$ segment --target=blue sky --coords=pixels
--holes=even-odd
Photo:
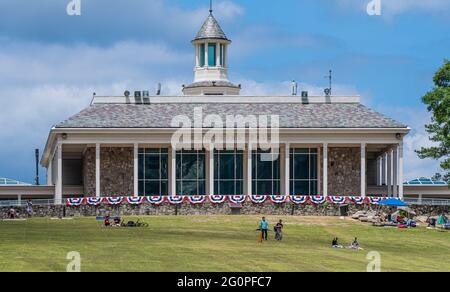
[[[181,84],[192,82],[193,50],[190,42],[208,14],[208,0],[183,0],[81,0],[81,16],[67,16],[65,0],[0,0],[0,103],[0,122],[2,126],[0,149],[0,176],[31,182],[34,176],[34,147],[43,150],[50,127],[89,105],[93,92],[103,95],[119,95],[126,89],[155,89],[158,82],[163,82],[163,94],[180,94]],[[446,58],[450,58],[450,0],[382,0],[382,16],[368,16],[366,7],[370,0],[285,0],[281,1],[251,0],[241,1],[215,0],[214,13],[228,36],[233,42],[230,52],[231,79],[237,83],[243,83],[243,94],[289,94],[289,81],[295,79],[301,83],[302,88],[319,93],[327,83],[324,77],[331,68],[334,72],[334,94],[360,94],[364,103],[377,110],[409,125],[413,130],[406,140],[406,177],[429,176],[439,170],[437,161],[419,160],[412,150],[430,144],[422,126],[430,119],[419,98],[432,88],[431,77]]]

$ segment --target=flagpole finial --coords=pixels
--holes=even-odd
[[[213,5],[212,0],[210,0],[210,10],[209,11],[211,15],[213,11]]]

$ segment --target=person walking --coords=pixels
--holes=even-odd
[[[284,226],[283,227],[282,220],[278,220],[280,221],[275,225],[274,229],[275,231],[275,240],[280,241],[281,241],[283,236],[282,235],[282,230]]]

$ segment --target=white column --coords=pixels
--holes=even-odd
[[[361,196],[364,197],[366,196],[366,145],[365,143],[361,143],[361,175],[360,173],[361,179]]]
[[[46,183],[48,186],[53,185],[52,179],[53,173],[52,175],[53,161],[53,157],[51,156],[49,160],[49,163],[46,170]]]
[[[195,59],[196,67],[199,67],[200,65],[200,45],[196,44],[195,47]]]
[[[400,199],[403,199],[404,195],[403,190],[403,142],[401,142],[398,147],[398,178],[399,190],[399,194],[398,194]]]
[[[176,150],[174,147],[170,147],[169,152],[169,183],[170,181],[169,190],[169,195],[176,195]]]
[[[205,43],[205,66],[203,67],[207,67],[205,68],[209,67],[209,56],[208,56],[209,54],[208,43]]]
[[[247,176],[247,195],[252,195],[252,148],[251,144],[248,144],[247,153]]]
[[[386,153],[383,153],[381,159],[381,185],[384,186],[386,185]]]
[[[290,145],[291,144],[287,143],[285,145],[284,157],[285,161],[284,165],[285,185],[284,189],[285,191],[285,195],[290,195]]]
[[[101,196],[100,181],[100,145],[98,142],[96,145],[96,197],[100,197]]]
[[[208,195],[214,195],[214,152],[213,145],[209,145],[210,149],[211,150],[207,151],[207,168],[206,166],[207,174],[207,181],[208,185],[207,189]]]
[[[139,195],[138,184],[138,155],[139,147],[138,143],[134,143],[134,173],[133,177],[134,181],[134,194],[132,194],[136,196]]]
[[[377,157],[376,164],[377,162],[376,166],[377,170],[376,168],[376,177],[377,175],[376,180],[377,186],[380,186],[381,184],[381,158],[379,157]]]
[[[392,196],[392,151],[390,148],[387,153],[387,196],[390,197]]]
[[[22,195],[19,194],[17,198],[18,204],[18,206],[21,206],[22,199]]]
[[[322,175],[321,167],[322,169],[321,162],[320,164],[321,158],[320,147],[317,147],[317,187],[317,194],[320,194],[321,186],[321,173]]]
[[[393,150],[393,175],[392,179],[393,189],[393,195],[394,197],[398,197],[398,154],[397,145]]]
[[[324,143],[323,146],[323,194],[324,196],[328,196],[328,143]]]
[[[62,204],[62,194],[63,190],[62,173],[62,144],[58,142],[57,151],[57,178],[55,192],[55,204],[59,205]]]
[[[216,66],[219,67],[220,65],[220,43],[216,43]]]

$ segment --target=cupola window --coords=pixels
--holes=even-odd
[[[216,44],[210,43],[208,45],[208,66],[213,67],[217,66],[216,65]]]
[[[205,65],[205,44],[200,44],[199,47],[199,59],[200,57],[199,63],[200,67],[204,67]]]

